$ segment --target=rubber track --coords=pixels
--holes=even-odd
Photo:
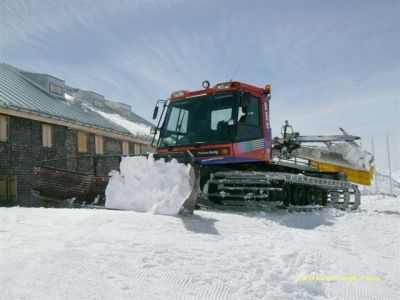
[[[229,172],[218,172],[214,173],[206,184],[207,188],[204,191],[203,198],[217,197],[224,204],[220,205],[211,205],[216,208],[223,208],[234,207],[236,202],[238,208],[249,207],[271,208],[276,207],[282,207],[283,202],[275,201],[270,200],[267,191],[271,191],[282,190],[283,185],[292,185],[308,187],[313,187],[327,192],[327,206],[345,210],[349,209],[354,210],[359,206],[361,197],[357,185],[345,181],[313,177],[300,174],[296,174],[275,172],[248,172],[233,171]],[[300,206],[299,205],[286,207],[290,211],[321,209],[321,205],[312,205]],[[218,192],[208,193],[208,185],[213,185],[218,187]],[[231,192],[236,190],[245,190],[250,191],[245,195],[239,195]],[[225,198],[234,198],[234,200],[229,200]]]

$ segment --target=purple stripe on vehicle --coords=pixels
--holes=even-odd
[[[248,141],[240,143],[239,143],[235,145],[238,153],[250,152],[253,151],[265,148],[265,140],[263,139],[259,139],[257,140]]]

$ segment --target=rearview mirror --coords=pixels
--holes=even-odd
[[[158,114],[159,107],[157,105],[154,109],[153,114],[153,119],[156,119]]]

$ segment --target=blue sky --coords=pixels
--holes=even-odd
[[[51,74],[65,80],[68,85],[101,93],[108,99],[121,101],[132,105],[133,111],[150,120],[155,100],[167,98],[172,91],[183,89],[199,89],[203,80],[208,79],[212,84],[229,80],[239,64],[239,69],[234,79],[259,86],[272,85],[271,119],[275,136],[279,133],[281,124],[287,119],[303,134],[336,134],[339,126],[364,139],[362,143],[370,151],[370,139],[374,136],[377,167],[386,167],[385,135],[390,134],[391,152],[396,168],[400,168],[399,114],[400,92],[400,1],[218,1],[100,1],[96,0],[84,1],[34,1],[0,0],[0,61],[31,71]]]

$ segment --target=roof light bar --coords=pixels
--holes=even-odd
[[[220,83],[214,86],[215,89],[223,89],[236,88],[240,88],[240,83],[238,82],[226,82],[224,83]]]
[[[189,92],[185,90],[178,90],[180,91],[176,91],[172,93],[170,97],[171,99],[178,98],[184,96],[186,92]]]
[[[227,83],[222,83],[216,84],[214,88],[219,89],[226,89],[230,88],[231,84],[230,82],[225,82]]]

